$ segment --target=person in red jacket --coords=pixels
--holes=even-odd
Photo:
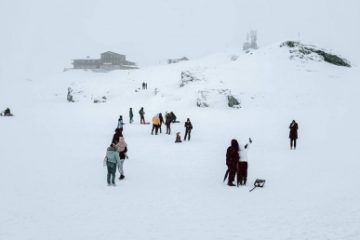
[[[227,148],[226,157],[226,164],[228,168],[229,174],[228,182],[228,186],[237,186],[232,182],[235,180],[235,176],[237,169],[237,165],[239,161],[240,157],[239,156],[239,145],[236,139],[233,139],[231,142],[231,146]]]

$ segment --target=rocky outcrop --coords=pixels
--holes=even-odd
[[[187,84],[191,82],[200,81],[200,79],[194,76],[194,74],[189,71],[185,71],[181,72],[181,78],[180,85],[178,86],[183,87]]]
[[[228,106],[232,108],[240,108],[240,103],[238,99],[231,95],[228,95],[227,98],[228,102]]]
[[[295,41],[286,41],[279,46],[282,47],[286,47],[290,48],[289,52],[292,53],[291,58],[297,57],[303,59],[316,60],[314,59],[319,58],[326,62],[334,65],[347,67],[351,67],[351,65],[349,61],[334,54],[330,53],[327,51],[323,49],[316,48],[315,46],[305,45],[299,42]]]

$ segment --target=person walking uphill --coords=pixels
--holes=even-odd
[[[113,142],[107,149],[106,156],[104,160],[104,167],[106,164],[108,172],[107,175],[107,182],[110,187],[111,184],[115,186],[115,179],[116,171],[116,167],[120,162],[120,160],[119,153],[118,153],[116,145],[119,142]]]
[[[294,119],[289,126],[290,130],[289,136],[290,140],[290,148],[291,150],[294,146],[294,149],[296,149],[296,143],[298,136],[298,125],[296,121]]]
[[[235,186],[235,184],[233,183],[237,169],[237,165],[240,158],[239,155],[239,145],[236,139],[233,139],[231,142],[231,146],[227,148],[226,157],[226,164],[228,168],[229,174],[228,182],[228,186]]]
[[[145,115],[144,109],[142,106],[140,110],[139,109],[140,120],[140,124],[145,124],[144,113]]]
[[[192,124],[189,118],[187,118],[187,120],[184,125],[185,127],[185,133],[184,140],[185,142],[187,137],[188,137],[188,141],[190,141],[192,128],[193,128]]]
[[[120,159],[118,164],[118,168],[120,175],[119,180],[121,180],[125,178],[123,167],[124,162],[127,156],[126,154],[128,150],[127,148],[127,144],[123,136],[122,135],[119,139],[119,142],[116,144],[117,150],[119,153],[119,157]]]

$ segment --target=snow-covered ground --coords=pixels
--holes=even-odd
[[[202,59],[171,65],[157,66],[131,71],[116,71],[108,73],[73,71],[55,74],[51,77],[10,82],[0,88],[0,108],[10,107],[15,114],[13,118],[0,118],[0,239],[220,239],[282,239],[356,240],[360,238],[360,213],[359,146],[360,122],[359,106],[360,94],[358,78],[360,70],[356,65],[351,68],[340,67],[321,62],[289,59],[289,50],[275,44],[249,54],[240,54],[236,61],[231,61],[232,53],[221,53]],[[102,165],[106,149],[110,142],[120,113],[128,123],[128,107],[134,108],[135,123],[125,125],[124,134],[129,147],[129,158],[124,164],[126,179],[109,188],[106,183],[106,170]],[[254,141],[249,152],[249,173],[247,187],[229,187],[222,182],[225,171],[225,153],[231,139],[235,138],[245,144],[249,136]],[[150,135],[151,125],[139,125],[138,111],[143,105],[147,122],[157,112],[174,111],[181,122],[173,125],[171,135]],[[184,134],[183,123],[189,116],[194,126],[191,141],[175,144],[175,131]],[[298,150],[289,150],[288,126],[294,118],[299,124]],[[227,108],[225,92],[230,92],[241,100],[241,109]],[[179,88],[181,71],[192,72],[199,80]],[[195,107],[200,90],[206,93],[210,108]],[[255,178],[266,178],[265,187],[249,193]],[[66,103],[67,87],[74,88],[76,103]],[[107,96],[107,103],[94,104],[93,99]],[[148,90],[137,90],[143,81],[148,82]]]

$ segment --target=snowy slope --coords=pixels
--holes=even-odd
[[[359,166],[358,158],[359,154],[358,141],[360,115],[358,110],[359,94],[359,67],[345,68],[321,62],[291,59],[287,49],[275,44],[249,54],[240,54],[236,61],[231,60],[233,53],[224,52],[202,59],[171,65],[150,67],[133,71],[121,71],[106,73],[75,71],[64,72],[40,79],[23,80],[9,83],[6,90],[0,89],[1,108],[11,107],[16,117],[0,119],[1,166],[0,171],[0,239],[208,239],[277,239],[359,239],[360,201],[358,172]],[[133,125],[125,124],[124,133],[129,146],[129,158],[125,163],[125,181],[117,183],[117,187],[106,187],[106,170],[101,164],[120,113],[127,119],[129,107],[133,107],[136,121]],[[246,187],[231,188],[222,183],[225,166],[225,151],[233,137],[244,144],[250,136],[254,141],[249,152],[249,179]],[[151,126],[138,124],[138,108],[145,107],[146,119],[159,112],[174,111],[182,123],[172,125],[172,135],[150,135]],[[183,133],[183,122],[189,116],[194,126],[191,142],[174,145],[176,131]],[[297,151],[289,151],[288,126],[293,118],[299,123],[299,138]],[[234,109],[226,107],[226,97],[218,92],[222,90],[229,90],[241,100],[241,109]],[[190,71],[201,80],[179,87],[181,71]],[[195,107],[199,91],[207,91],[210,108]],[[265,188],[249,192],[256,177],[267,179]],[[76,103],[66,103],[66,93],[69,86],[74,88]],[[92,99],[107,96],[107,103],[94,104]],[[148,82],[149,89],[135,92],[143,81]],[[154,95],[155,87],[160,91]]]

